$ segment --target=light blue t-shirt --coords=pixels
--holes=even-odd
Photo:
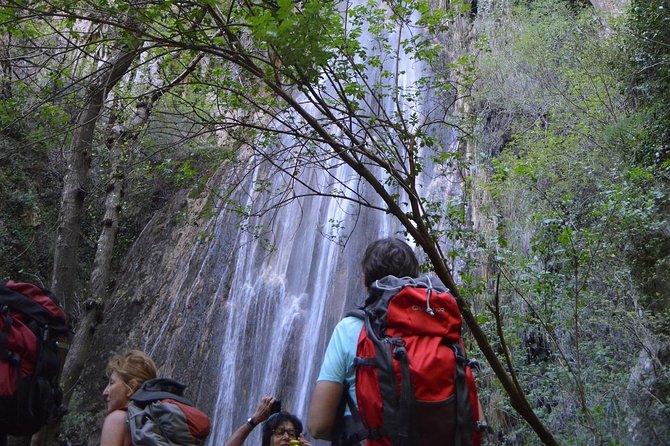
[[[331,337],[325,353],[323,363],[317,381],[325,381],[342,383],[346,380],[349,385],[349,392],[353,401],[356,403],[355,384],[355,370],[353,363],[356,356],[356,351],[358,339],[363,325],[363,320],[355,317],[344,317],[336,326]],[[350,410],[348,405],[344,413],[350,416]]]

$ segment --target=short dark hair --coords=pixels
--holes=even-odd
[[[269,446],[271,437],[275,428],[284,421],[289,421],[293,426],[297,433],[302,433],[303,429],[302,422],[294,415],[285,411],[281,411],[272,415],[271,415],[263,425],[262,436],[262,446]]]
[[[365,286],[369,288],[373,282],[386,276],[391,275],[398,277],[417,277],[419,273],[419,266],[417,258],[410,246],[405,242],[392,236],[374,241],[367,248],[365,252],[361,263],[364,275]]]

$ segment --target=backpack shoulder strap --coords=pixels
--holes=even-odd
[[[337,414],[338,423],[336,427],[337,434],[332,443],[333,446],[356,446],[361,444],[367,437],[367,433],[365,428],[361,421],[360,414],[349,392],[350,387],[346,379],[343,383],[343,393],[338,408],[338,416]],[[351,416],[344,416],[346,406],[350,408]]]
[[[474,411],[470,397],[470,391],[467,380],[467,368],[470,366],[463,347],[460,342],[452,343],[451,347],[454,351],[455,359],[455,378],[454,382],[456,399],[456,428],[455,445],[466,445],[471,443],[471,436],[475,429],[475,420],[479,416]]]
[[[365,310],[362,308],[356,308],[356,309],[348,311],[345,315],[345,317],[354,317],[363,320],[365,319]]]
[[[128,427],[128,431],[131,442],[131,444],[134,444],[144,437],[143,428],[146,416],[145,415],[145,409],[139,406],[132,401],[128,405],[126,419]]]

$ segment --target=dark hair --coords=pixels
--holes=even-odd
[[[271,437],[275,428],[284,421],[289,421],[298,433],[302,433],[303,429],[302,423],[296,416],[285,411],[281,411],[272,415],[271,415],[263,425],[262,436],[262,446],[269,446]]]
[[[372,242],[365,251],[361,265],[363,270],[365,286],[369,288],[373,282],[386,276],[391,275],[398,277],[417,277],[419,273],[419,268],[418,261],[413,251],[409,245],[400,239],[389,237]]]

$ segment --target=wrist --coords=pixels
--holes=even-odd
[[[246,424],[248,424],[251,428],[252,429],[256,427],[258,423],[254,420],[253,416],[247,419]]]

